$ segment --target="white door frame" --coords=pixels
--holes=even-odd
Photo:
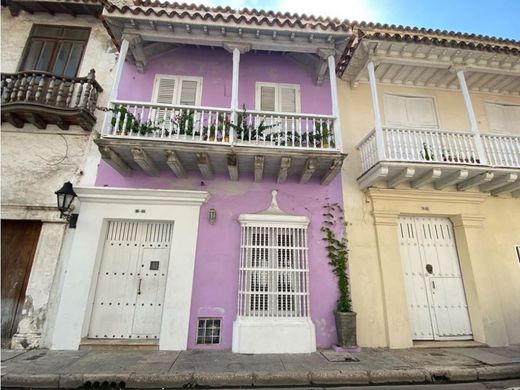
[[[144,221],[174,221],[173,237],[170,252],[170,261],[167,278],[159,345],[160,350],[185,350],[187,346],[196,245],[197,239],[200,207],[209,197],[209,193],[204,191],[158,190],[96,187],[80,187],[75,189],[81,202],[80,214],[68,261],[68,268],[63,283],[63,288],[59,298],[56,319],[52,333],[52,349],[78,350],[82,338],[88,335],[92,306],[105,235],[109,219],[132,219]]]

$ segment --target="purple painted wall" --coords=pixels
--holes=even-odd
[[[322,218],[322,207],[328,198],[333,202],[342,203],[341,183],[339,177],[326,187],[316,182],[300,185],[293,179],[280,186],[273,180],[255,183],[249,179],[243,179],[239,182],[230,182],[227,177],[220,177],[202,184],[198,174],[189,179],[178,180],[170,171],[164,171],[157,177],[149,177],[141,171],[135,171],[128,177],[123,177],[102,161],[99,167],[96,186],[165,189],[202,189],[211,193],[211,198],[201,209],[194,278],[188,348],[201,348],[196,345],[197,317],[221,317],[223,321],[222,341],[220,345],[205,348],[231,348],[233,322],[236,318],[238,283],[240,226],[237,220],[240,214],[258,212],[270,206],[272,189],[279,189],[278,200],[281,208],[291,214],[308,216],[311,221],[308,232],[309,252],[311,317],[316,327],[317,347],[330,347],[336,340],[333,313],[337,297],[336,282],[328,264],[320,230]],[[141,101],[151,101],[155,74],[194,76],[203,77],[202,106],[230,107],[231,94],[232,55],[222,49],[184,47],[153,58],[146,67],[146,72],[140,75],[132,65],[125,64],[118,94],[118,99]],[[320,86],[315,85],[312,73],[287,57],[277,53],[258,52],[242,54],[240,63],[239,104],[253,110],[255,106],[255,81],[299,84],[301,93],[301,111],[306,113],[331,114],[330,88],[327,82]],[[215,225],[210,225],[207,218],[208,211],[211,207],[217,210],[217,221]]]
[[[159,177],[151,177],[138,170],[128,177],[123,177],[109,166],[102,162],[99,169],[96,185],[101,186],[143,188],[205,190],[211,194],[209,201],[201,207],[192,300],[188,348],[201,348],[196,344],[196,333],[197,317],[221,317],[223,321],[222,344],[206,348],[231,348],[233,322],[236,318],[236,311],[238,290],[239,249],[240,226],[237,220],[240,214],[258,212],[270,206],[272,189],[278,189],[279,208],[291,214],[308,216],[310,220],[308,233],[310,278],[310,295],[311,317],[316,327],[317,347],[330,347],[336,340],[333,312],[337,296],[336,284],[329,266],[321,236],[322,207],[327,197],[332,202],[341,202],[341,185],[339,175],[329,186],[322,186],[318,183],[310,183],[303,185],[291,181],[279,186],[275,181],[265,180],[260,184],[246,179],[239,182],[231,182],[225,177],[206,182],[202,187],[200,177],[179,180],[170,171],[163,171]],[[215,225],[209,225],[207,215],[210,208],[215,208],[217,212],[217,221]]]
[[[230,107],[231,95],[232,55],[223,49],[198,48],[187,46],[163,54],[151,59],[147,65],[144,73],[138,73],[135,66],[125,63],[118,93],[118,99],[138,101],[151,101],[155,74],[203,77],[203,81],[201,106],[218,107]],[[328,82],[324,82],[320,87],[315,84],[312,72],[280,53],[253,52],[241,55],[240,64],[239,93],[239,104],[241,108],[244,103],[247,109],[251,110],[255,109],[255,82],[269,82],[295,84],[300,84],[301,100],[301,113],[331,114],[331,105],[330,86]]]

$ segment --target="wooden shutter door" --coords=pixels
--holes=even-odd
[[[181,85],[181,89],[179,101],[179,105],[185,105],[192,106],[199,105],[198,98],[199,92],[198,94],[199,88],[199,82],[194,80],[182,80]]]
[[[406,98],[406,108],[408,119],[408,126],[412,127],[431,128],[437,128],[438,126],[435,110],[434,102],[432,98],[414,97]]]
[[[262,111],[269,111],[273,112],[276,111],[276,87],[262,86],[260,88],[260,100],[259,109]]]
[[[507,133],[507,126],[506,113],[503,106],[498,104],[490,103],[485,103],[486,112],[489,124],[489,129],[494,132],[501,133]]]
[[[164,76],[156,76],[154,92],[154,102],[162,104],[176,104],[176,96],[177,78]],[[151,117],[154,122],[161,126],[164,122],[166,128],[168,127],[170,120],[174,113],[173,109],[162,108],[152,111]]]
[[[408,122],[408,118],[406,108],[406,103],[404,98],[399,96],[393,95],[384,95],[385,113],[386,119],[385,121],[388,126],[406,126]]]
[[[16,332],[21,316],[23,305],[25,298],[25,293],[32,266],[33,260],[38,242],[42,225],[40,221],[24,221],[2,220],[1,223],[1,330],[2,346],[6,346],[12,337]]]

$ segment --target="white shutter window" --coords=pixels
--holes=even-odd
[[[280,112],[297,112],[297,102],[296,104],[297,93],[296,89],[291,87],[280,87]]]
[[[408,116],[408,123],[412,126],[416,126],[430,128],[438,128],[437,121],[433,99],[426,97],[411,97],[406,99],[407,104],[406,109]]]
[[[199,82],[192,80],[182,80],[182,84],[179,103],[181,105],[195,106],[197,102],[197,98],[198,88]]]
[[[176,95],[177,79],[174,77],[160,76],[156,76],[155,82],[155,86],[154,97],[153,101],[162,104],[174,104],[176,99]],[[156,110],[152,110],[151,116],[152,120],[157,124],[161,125],[166,122],[169,122],[173,115],[173,111],[166,108],[160,108]]]
[[[494,132],[505,134],[520,133],[520,106],[494,103],[485,103],[486,112],[489,124],[489,129]]]
[[[386,124],[390,126],[406,126],[407,122],[406,102],[404,98],[399,96],[385,94],[384,97],[385,110],[385,114]]]
[[[385,121],[387,126],[408,127],[431,128],[438,128],[438,122],[433,98],[427,97],[404,96],[389,94],[384,94],[385,116]]]
[[[508,120],[506,110],[506,106],[500,104],[490,103],[485,103],[485,105],[489,126],[490,131],[501,133],[508,133]]]
[[[262,86],[260,88],[260,110],[263,111],[276,111],[276,88],[274,87]]]

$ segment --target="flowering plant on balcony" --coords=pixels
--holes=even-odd
[[[274,133],[264,133],[266,130],[271,129],[279,125],[279,123],[267,124],[265,122],[265,118],[261,120],[260,124],[256,127],[253,120],[249,124],[247,119],[248,115],[245,105],[243,105],[242,111],[238,113],[236,123],[230,123],[229,125],[236,131],[238,140],[245,141],[262,140],[271,141]]]
[[[111,127],[116,134],[121,134],[128,135],[134,133],[142,135],[145,135],[161,131],[159,124],[149,120],[143,122],[125,107],[121,106],[113,108],[97,107],[97,108],[103,111],[109,111],[115,113],[111,120]]]

